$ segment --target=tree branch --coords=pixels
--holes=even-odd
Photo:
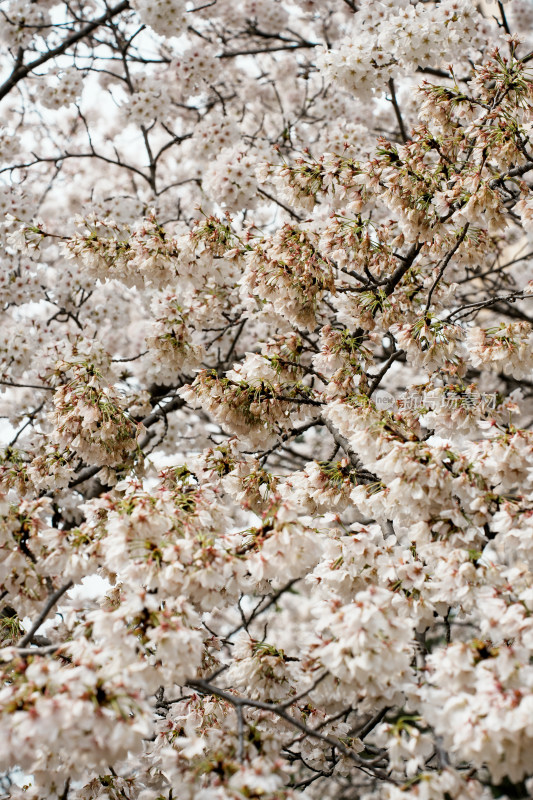
[[[30,629],[18,643],[18,647],[24,648],[31,643],[34,635],[41,626],[56,603],[66,591],[73,586],[73,581],[71,579],[50,596],[45,606]]]
[[[86,37],[101,25],[129,8],[129,0],[123,0],[117,5],[108,9],[105,14],[89,23],[83,28],[67,37],[60,45],[48,51],[38,58],[28,64],[16,63],[14,69],[9,77],[0,87],[0,100],[4,98],[16,85],[18,82],[26,77],[35,69],[50,60],[64,53],[74,44]],[[19,52],[18,61],[23,62]]]
[[[272,713],[284,720],[301,731],[307,736],[336,748],[347,758],[356,764],[357,768],[364,772],[387,782],[395,784],[395,780],[390,778],[386,773],[373,769],[373,760],[361,758],[350,748],[345,745],[337,738],[320,733],[316,730],[310,728],[306,725],[288,714],[283,705],[266,703],[261,701],[257,701],[233,694],[218,688],[203,680],[190,680],[186,683],[190,688],[197,689],[204,693],[214,695],[236,707],[252,707]],[[381,753],[378,760],[382,760]]]

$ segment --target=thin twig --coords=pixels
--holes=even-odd
[[[404,143],[408,141],[408,137],[407,133],[401,112],[397,100],[394,84],[393,78],[390,78],[388,82],[389,89],[391,94],[391,100],[400,131],[401,138]]]
[[[238,745],[238,752],[237,757],[239,762],[242,763],[244,759],[244,731],[243,708],[241,704],[236,706],[237,719]]]
[[[371,383],[367,392],[369,398],[377,388],[385,375],[394,361],[401,357],[404,353],[404,349],[399,349],[394,352],[387,360],[378,374],[374,376],[368,376],[373,378]]]
[[[71,579],[50,596],[43,609],[30,629],[18,643],[18,647],[24,648],[31,642],[34,635],[43,623],[52,609],[65,592],[73,586],[73,581]]]
[[[441,267],[437,276],[429,291],[425,310],[425,314],[427,314],[430,307],[433,294],[437,287],[448,265],[460,246],[464,240],[470,224],[467,222],[463,228],[459,237],[453,248],[445,257]]]
[[[268,602],[262,606],[258,605],[244,623],[236,627],[226,634],[225,638],[228,639],[243,628],[247,628],[254,619],[265,612],[269,608],[277,602],[284,593],[291,590],[292,588],[300,579],[296,578],[290,581],[272,595],[269,598]]]
[[[30,388],[38,390],[55,391],[55,388],[42,385],[26,384],[19,383],[1,380],[0,385],[2,385],[17,388]]]

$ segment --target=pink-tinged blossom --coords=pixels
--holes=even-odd
[[[4,800],[341,800],[482,800],[533,795],[533,447],[531,274],[533,94],[531,4],[430,0],[135,0],[113,3],[4,0],[1,13],[0,253],[0,794]]]

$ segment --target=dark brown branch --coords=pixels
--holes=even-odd
[[[203,680],[189,680],[187,684],[190,688],[197,689],[204,693],[219,697],[235,707],[252,707],[272,713],[295,727],[309,737],[329,745],[337,749],[347,758],[356,764],[357,768],[368,774],[390,783],[397,783],[384,772],[373,769],[373,760],[360,758],[351,748],[346,746],[337,738],[317,732],[290,715],[283,706],[257,701],[229,693]],[[378,760],[382,759],[381,753]]]
[[[425,314],[427,314],[430,307],[433,294],[437,287],[448,265],[460,246],[464,240],[470,224],[467,222],[461,232],[460,236],[452,249],[446,256],[443,261],[442,265],[436,278],[429,291],[425,310]]]
[[[270,596],[266,604],[262,605],[262,601],[256,606],[248,618],[244,618],[242,623],[230,631],[224,638],[228,639],[243,628],[247,629],[251,622],[258,616],[262,614],[278,601],[283,594],[292,589],[292,587],[301,579],[295,578],[287,583],[280,589]]]
[[[45,53],[28,64],[23,65],[20,50],[13,71],[9,77],[0,87],[0,100],[4,98],[16,85],[19,81],[23,79],[38,67],[52,59],[66,52],[70,47],[86,37],[99,27],[123,11],[129,9],[129,0],[123,0],[119,4],[107,10],[106,13],[89,23],[83,28],[75,32],[65,39],[61,44]]]
[[[511,33],[502,2],[498,0],[498,6],[500,14],[501,20],[501,24],[505,31],[507,35],[511,36]]]
[[[423,245],[420,243],[414,243],[411,247],[399,266],[397,268],[390,277],[384,286],[384,290],[385,296],[390,296],[398,284],[411,267],[421,250]]]
[[[26,384],[7,381],[0,381],[0,385],[2,385],[17,388],[30,388],[40,390],[55,391],[54,387],[51,387],[43,385]]]
[[[373,379],[370,385],[367,394],[369,398],[378,387],[381,381],[387,372],[394,361],[401,357],[404,353],[404,349],[400,349],[391,354],[391,355],[385,363],[382,368],[377,375],[368,377],[374,378]]]
[[[304,219],[287,205],[278,199],[261,188],[259,188],[258,191],[259,193],[268,199],[273,202],[284,210],[293,218],[298,221],[302,221]]]
[[[30,629],[18,643],[18,647],[25,648],[32,640],[34,635],[41,626],[50,612],[57,602],[66,591],[73,586],[72,580],[71,579],[50,596],[45,606]]]
[[[391,100],[400,131],[401,138],[404,143],[408,141],[408,137],[407,133],[401,112],[397,100],[393,79],[390,77],[388,84],[391,95]]]

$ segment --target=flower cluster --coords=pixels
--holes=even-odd
[[[51,414],[51,420],[54,425],[52,441],[69,450],[73,451],[88,463],[104,466],[117,466],[129,460],[137,448],[137,441],[142,434],[142,427],[133,421],[127,413],[126,406],[123,399],[113,386],[108,384],[99,370],[85,360],[78,362],[59,362],[56,366],[57,370],[67,375],[68,381],[57,388],[54,394],[54,410]]]
[[[56,84],[48,84],[43,91],[39,92],[39,102],[48,109],[57,109],[65,107],[74,102],[81,96],[84,84],[83,73],[73,67],[62,71],[57,74],[57,80]]]
[[[158,296],[154,301],[154,319],[150,331],[146,337],[146,346],[153,355],[154,360],[151,365],[155,380],[161,384],[174,384],[181,373],[189,374],[201,365],[203,350],[202,345],[194,343],[190,329],[187,325],[187,313],[180,307],[178,298],[172,294]]]
[[[320,401],[314,399],[310,387],[298,381],[288,383],[280,380],[276,371],[272,367],[258,379],[254,377],[252,367],[255,359],[250,359],[243,365],[238,365],[223,378],[219,378],[212,371],[204,370],[200,372],[190,387],[180,390],[180,394],[187,403],[204,408],[223,426],[228,426],[231,431],[249,442],[254,448],[262,444],[269,446],[291,423],[306,418],[313,413],[313,408],[320,405]]]
[[[220,150],[215,160],[209,164],[202,181],[203,190],[207,195],[216,199],[217,203],[233,212],[243,207],[253,207],[257,189],[254,173],[256,161],[254,154],[243,152],[240,144]]]
[[[137,11],[143,23],[149,26],[156,33],[162,36],[169,37],[179,35],[186,26],[185,9],[185,3],[181,0],[135,0],[132,4],[133,8]]]
[[[477,327],[470,328],[466,342],[470,361],[475,368],[485,364],[489,369],[498,371],[502,370],[507,374],[519,379],[529,377],[533,368],[533,339],[531,325],[527,322],[511,322],[507,324],[501,324],[497,327],[485,329]]]
[[[259,242],[254,248],[247,259],[247,268],[242,280],[243,294],[269,301],[274,310],[299,326],[313,329],[317,322],[317,305],[326,292],[334,289],[332,266],[328,260],[323,258],[317,250],[311,234],[286,225],[274,236],[267,246]]]
[[[488,23],[464,0],[446,0],[437,5],[420,3],[412,4],[402,1],[392,7],[392,13],[384,14],[387,4],[378,2],[365,4],[362,20],[356,20],[356,33],[340,43],[337,50],[325,50],[319,55],[318,64],[326,78],[356,93],[364,99],[369,96],[373,89],[384,91],[388,81],[403,69],[412,68],[422,64],[433,67],[445,61],[465,60],[465,41],[471,53],[485,43],[488,31]]]

